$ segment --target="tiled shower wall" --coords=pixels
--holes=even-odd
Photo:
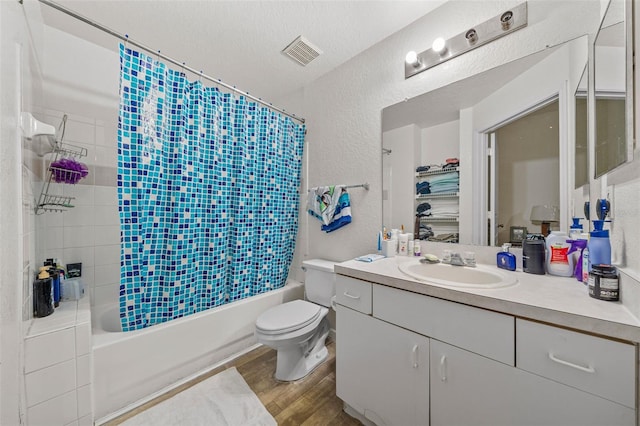
[[[118,300],[120,273],[120,235],[117,193],[117,150],[113,132],[105,129],[105,122],[94,118],[67,113],[67,119],[63,142],[86,148],[88,153],[87,157],[80,160],[89,166],[89,175],[76,185],[52,184],[52,191],[74,197],[72,203],[75,207],[61,213],[46,213],[41,216],[39,234],[43,236],[43,245],[46,249],[45,256],[58,258],[64,264],[81,262],[83,281],[91,296],[91,305],[114,303]],[[45,110],[44,120],[58,126],[64,115],[63,111]],[[115,129],[115,123],[109,123],[109,129]]]

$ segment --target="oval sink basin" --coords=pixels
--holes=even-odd
[[[416,260],[402,263],[398,265],[400,271],[418,280],[435,284],[454,287],[479,288],[485,289],[490,288],[500,288],[515,285],[518,281],[516,277],[511,274],[489,267],[483,265],[479,265],[475,267],[457,266],[442,263],[432,264],[421,263],[417,258]]]

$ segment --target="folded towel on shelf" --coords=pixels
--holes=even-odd
[[[431,214],[431,207],[430,203],[427,202],[423,202],[418,205],[416,209],[416,213],[421,216],[426,216],[430,214]]]
[[[457,233],[449,233],[445,234],[439,234],[428,238],[428,241],[437,242],[459,243],[459,234]]]
[[[451,171],[453,172],[449,172],[431,176],[426,177],[425,180],[431,184],[433,185],[434,183],[439,182],[459,182],[459,173],[457,172]]]
[[[307,202],[307,209],[308,213],[320,220],[325,225],[329,225],[334,216],[335,211],[339,203],[340,197],[344,188],[344,185],[337,185],[333,186],[325,186],[313,188],[309,190]]]
[[[338,204],[335,209],[333,217],[328,225],[322,225],[321,228],[324,231],[328,233],[336,230],[350,223],[352,219],[351,216],[350,200],[349,195],[347,191],[343,189],[338,201]]]
[[[416,194],[422,194],[422,195],[431,193],[430,184],[428,181],[423,181],[416,183]]]

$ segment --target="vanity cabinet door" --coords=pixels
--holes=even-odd
[[[337,321],[336,332],[336,388],[337,396],[354,409],[379,426],[388,425],[429,425],[429,339],[425,337],[352,310],[338,304],[336,308]]]
[[[431,425],[469,425],[514,426],[521,425],[570,426],[635,425],[635,411],[622,405],[574,388],[498,362],[432,339],[430,360],[431,366]]]

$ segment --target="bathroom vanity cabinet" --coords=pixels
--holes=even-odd
[[[425,295],[390,286],[339,274],[336,280],[337,340],[336,349],[337,394],[350,410],[378,425],[541,425],[636,425],[636,362],[637,345],[625,341],[613,340],[507,314]]]

